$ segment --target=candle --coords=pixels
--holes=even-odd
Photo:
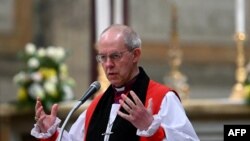
[[[236,26],[236,33],[245,33],[245,0],[236,0],[236,8],[235,10],[236,14],[235,12],[236,20],[236,24],[235,22]]]

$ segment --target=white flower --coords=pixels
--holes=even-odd
[[[39,67],[40,64],[37,58],[33,57],[29,59],[28,62],[28,67],[32,68],[36,68]]]
[[[46,54],[46,52],[44,48],[39,48],[37,53],[38,55],[38,57],[44,57]]]
[[[53,94],[56,93],[56,83],[55,83],[51,81],[47,81],[44,83],[44,87],[45,91],[49,94]]]
[[[46,50],[46,55],[51,58],[53,58],[53,56],[54,56],[56,51],[54,46],[49,46]]]
[[[59,70],[62,72],[67,73],[68,71],[67,65],[64,63],[63,63],[59,66]]]
[[[33,55],[35,53],[36,49],[35,45],[31,43],[28,43],[25,47],[25,52],[30,55]]]
[[[31,79],[36,82],[41,82],[42,80],[42,74],[39,72],[33,72],[35,73],[31,73]]]
[[[57,62],[58,61],[62,60],[65,56],[65,51],[62,47],[58,47],[55,49],[55,53],[54,58]]]
[[[13,80],[16,84],[19,83],[24,83],[28,78],[27,79],[27,74],[24,72],[22,71],[20,72],[14,76]]]
[[[52,46],[48,47],[46,51],[46,55],[51,58],[55,61],[58,62],[62,60],[65,56],[65,50],[61,47],[57,47]]]
[[[52,83],[58,83],[58,79],[57,76],[54,76],[50,77],[47,81],[51,82]]]
[[[38,97],[40,97],[42,100],[45,96],[45,94],[43,89],[38,83],[34,83],[32,84],[31,84],[28,90],[29,93],[32,98],[35,99]]]
[[[63,90],[65,94],[63,98],[63,100],[72,100],[74,97],[73,92],[71,88],[72,87],[70,87],[67,85],[63,85]]]

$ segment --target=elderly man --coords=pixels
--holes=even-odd
[[[138,66],[141,55],[141,40],[137,33],[129,27],[124,25],[112,25],[105,30],[104,30],[97,44],[97,50],[98,54],[96,57],[97,61],[102,65],[106,76],[110,83],[110,85],[104,93],[97,96],[86,110],[81,114],[77,120],[72,126],[69,132],[64,132],[62,140],[67,141],[139,141],[172,141],[199,140],[190,122],[185,113],[177,93],[170,88],[153,80],[151,80],[142,67]],[[46,114],[44,111],[40,100],[38,98],[36,106],[36,115],[37,121],[31,132],[32,135],[42,140],[55,140],[58,135],[60,120],[56,117],[57,113],[58,105],[54,104],[51,110],[51,114]]]

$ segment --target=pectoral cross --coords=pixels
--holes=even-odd
[[[105,133],[100,134],[103,136],[104,136],[104,141],[108,141],[111,134],[113,134],[113,132],[112,132],[110,127],[108,127]]]
[[[105,132],[100,135],[104,136],[104,141],[108,141],[111,134],[112,135],[114,132],[111,131],[112,129],[113,124],[117,115],[117,111],[119,110],[120,106],[119,104],[113,104],[112,107],[111,112],[110,116],[111,115],[109,118],[106,130]]]
[[[113,134],[113,132],[112,132],[106,132],[101,134],[104,136]]]

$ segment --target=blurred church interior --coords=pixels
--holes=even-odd
[[[75,0],[62,0],[58,1],[54,0],[0,0],[0,107],[0,141],[20,141],[35,140],[29,134],[30,130],[33,126],[34,122],[33,117],[33,111],[20,112],[12,109],[7,105],[17,99],[17,87],[13,82],[13,77],[20,69],[23,65],[17,57],[17,53],[24,49],[26,43],[32,43],[39,47],[56,46],[60,46],[70,50],[71,54],[68,58],[66,63],[69,69],[69,74],[74,78],[76,85],[73,90],[75,99],[80,98],[91,82],[102,78],[98,65],[95,59],[95,51],[94,47],[100,33],[104,28],[113,23],[122,23],[130,26],[139,33],[142,39],[142,55],[141,64],[149,74],[151,78],[167,85],[175,86],[174,73],[178,72],[181,83],[186,86],[182,92],[184,107],[201,141],[223,141],[223,124],[250,124],[250,107],[240,100],[229,99],[232,95],[233,87],[237,81],[237,76],[236,71],[239,57],[237,36],[239,32],[244,34],[246,38],[242,41],[244,49],[241,53],[245,65],[250,62],[250,46],[249,42],[250,28],[250,1],[245,0],[243,18],[243,28],[239,27],[237,20],[237,0],[222,0],[218,1],[194,0],[185,1],[177,0]],[[65,109],[61,108],[60,116],[64,119],[70,107],[65,106]],[[80,109],[72,120],[73,121],[83,109]]]

